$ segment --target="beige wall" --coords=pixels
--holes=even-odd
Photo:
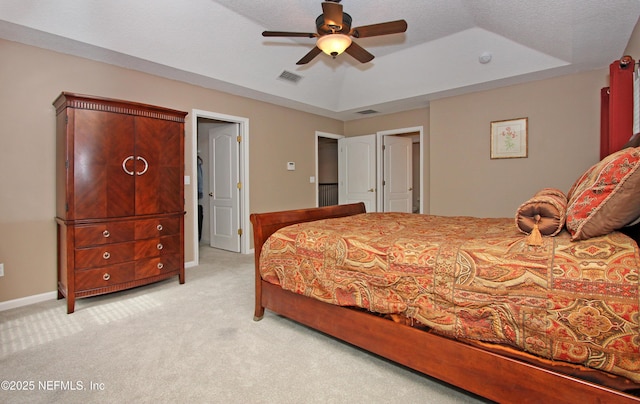
[[[438,100],[431,103],[431,162],[430,166],[431,188],[430,213],[441,215],[468,215],[486,217],[512,217],[518,206],[543,187],[555,187],[567,192],[573,183],[584,170],[599,160],[600,89],[607,85],[608,69],[590,72]],[[490,160],[490,121],[528,117],[528,158]]]
[[[63,91],[102,96],[157,105],[190,112],[195,109],[248,118],[250,133],[250,209],[254,212],[315,206],[315,188],[308,178],[315,174],[315,130],[342,134],[343,122],[293,110],[105,64],[0,39],[0,89],[0,109],[2,128],[0,135],[0,259],[5,266],[5,276],[0,278],[0,302],[26,297],[56,290],[55,175],[55,112],[51,103]],[[193,261],[193,190],[196,180],[186,188],[186,261]],[[189,172],[192,166],[191,121],[188,115],[186,127],[187,174],[195,180],[196,174]],[[296,172],[286,171],[286,161],[296,161]]]
[[[566,193],[580,174],[599,160],[600,88],[608,86],[608,68],[599,70],[438,100],[430,102],[430,161],[429,174],[431,183],[430,194],[430,213],[442,215],[465,215],[495,217],[512,217],[519,205],[542,187],[558,187]],[[490,160],[490,121],[529,117],[528,158],[497,160]],[[640,60],[640,24],[637,24],[624,53]]]

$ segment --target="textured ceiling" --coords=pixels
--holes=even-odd
[[[407,33],[354,40],[377,57],[372,62],[362,65],[345,53],[334,59],[322,53],[307,65],[297,67],[296,62],[314,46],[314,38],[263,38],[260,33],[265,30],[315,32],[315,18],[323,12],[319,0],[0,0],[0,37],[159,75],[344,120],[363,117],[357,111],[372,109],[384,113],[426,106],[431,99],[605,67],[622,55],[640,14],[640,0],[346,0],[341,3],[352,18],[354,27],[404,18],[408,24]],[[278,77],[286,70],[302,77],[296,84]],[[488,64],[479,64],[478,57],[487,52],[493,56]]]

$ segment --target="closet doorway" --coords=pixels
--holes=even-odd
[[[317,184],[316,189],[316,206],[320,207],[325,206],[338,205],[338,139],[342,138],[345,136],[322,132],[316,132],[315,152],[316,158],[315,180]]]
[[[406,158],[411,161],[410,165],[407,169],[410,173],[411,179],[404,189],[410,191],[408,195],[409,200],[406,201],[407,206],[399,211],[418,213],[424,213],[425,190],[423,186],[424,164],[424,131],[422,126],[418,126],[377,132],[378,145],[377,150],[378,154],[377,161],[378,187],[384,191],[378,194],[378,205],[381,211],[395,211],[392,198],[390,196],[391,190],[400,186],[399,182],[406,178],[395,177],[390,170],[393,164],[391,157],[387,152],[390,150],[389,145],[401,140],[406,140],[410,144],[408,152],[411,155]]]
[[[196,173],[194,187],[194,239],[196,265],[199,261],[198,248],[201,244],[234,252],[245,253],[250,252],[249,235],[247,228],[249,221],[248,158],[248,119],[204,111],[194,110],[192,115],[194,138],[193,172]]]

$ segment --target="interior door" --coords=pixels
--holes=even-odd
[[[402,212],[411,213],[413,204],[412,153],[412,139],[407,137],[395,136],[383,136],[384,149],[383,152],[383,168],[384,176],[383,211],[388,212]]]
[[[239,185],[239,124],[231,123],[218,126],[209,130],[210,162],[209,166],[211,171],[209,176],[210,182],[209,204],[210,242],[211,247],[237,252],[240,252],[239,217],[239,198],[240,194]]]
[[[339,203],[343,204],[361,202],[365,202],[366,212],[376,212],[376,155],[375,151],[376,141],[376,136],[372,134],[363,136],[349,137],[338,139],[338,163]]]

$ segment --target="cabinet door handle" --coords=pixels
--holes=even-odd
[[[163,248],[163,245],[160,243],[157,244],[157,249],[160,250],[164,249]]]
[[[163,229],[163,226],[160,224],[157,225],[157,230],[160,231],[164,230]]]
[[[108,281],[110,279],[110,275],[109,273],[105,273],[103,276],[103,280]]]
[[[110,253],[108,252],[104,252],[103,254],[103,258],[105,259],[109,259],[110,257]]]
[[[158,269],[163,269],[164,266],[163,263],[158,263],[157,266]]]
[[[141,171],[136,172],[137,175],[140,176],[146,173],[149,167],[147,160],[140,156],[137,156],[137,160],[142,161],[145,165],[144,169]]]
[[[104,230],[102,234],[102,235],[106,238],[110,237],[110,232],[108,230]]]
[[[132,156],[128,156],[130,157],[125,158],[122,163],[122,167],[126,174],[131,175],[133,176],[134,172],[133,171],[129,171],[126,167],[127,162],[131,160],[133,160],[134,157]]]

